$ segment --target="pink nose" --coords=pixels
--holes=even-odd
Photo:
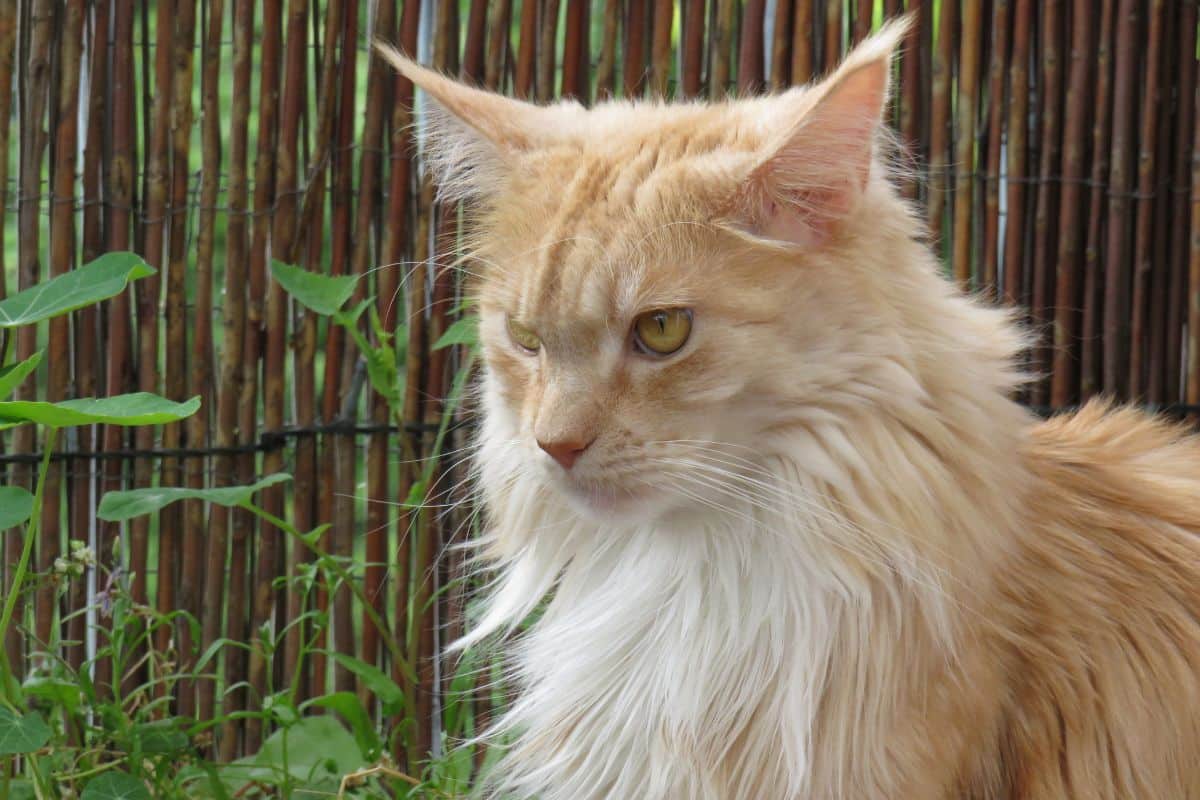
[[[538,441],[538,446],[548,454],[565,469],[569,470],[590,445],[591,441],[585,442],[573,439],[558,441],[546,442]]]

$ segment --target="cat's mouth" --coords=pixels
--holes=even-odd
[[[579,479],[572,476],[565,476],[559,481],[561,490],[573,507],[585,515],[610,517],[614,515],[624,516],[641,512],[650,504],[657,493],[647,484],[631,484],[620,482]]]

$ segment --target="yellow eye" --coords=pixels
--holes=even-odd
[[[533,331],[526,327],[517,323],[510,318],[507,323],[509,334],[516,343],[525,350],[531,353],[537,352],[540,348],[541,344],[541,340]]]
[[[668,355],[677,351],[686,343],[692,329],[692,312],[688,309],[659,309],[642,314],[635,320],[634,327],[635,345],[641,352],[654,355]]]

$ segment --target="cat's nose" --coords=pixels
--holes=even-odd
[[[537,441],[538,446],[549,455],[565,469],[571,469],[580,456],[586,451],[592,442],[575,439],[567,439],[563,440],[544,442],[540,440]]]

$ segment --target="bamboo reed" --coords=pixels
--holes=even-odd
[[[1091,182],[1084,264],[1083,310],[1080,343],[1080,398],[1085,401],[1100,389],[1102,299],[1100,295],[1103,283],[1101,251],[1107,196],[1105,184],[1108,173],[1109,142],[1111,134],[1112,66],[1113,26],[1116,0],[1103,0],[1099,39],[1097,46],[1096,115],[1093,122],[1091,140],[1092,165],[1090,174]]]
[[[1057,406],[1067,404],[1074,395],[1075,376],[1073,347],[1078,337],[1080,269],[1079,246],[1082,239],[1080,227],[1083,209],[1085,166],[1090,93],[1093,74],[1090,58],[1093,45],[1091,3],[1086,0],[1076,0],[1073,5],[1068,89],[1066,99],[1062,173],[1063,181],[1058,225],[1057,276],[1054,304],[1055,309],[1050,403]]]
[[[1116,37],[1112,141],[1109,182],[1104,282],[1102,384],[1106,393],[1118,395],[1127,387],[1128,318],[1129,304],[1127,295],[1130,279],[1127,251],[1129,208],[1132,177],[1130,160],[1134,145],[1133,130],[1137,48],[1134,36],[1120,35]],[[1134,0],[1120,0],[1117,20],[1124,31],[1139,30],[1139,4]]]
[[[1146,8],[1148,16],[1145,68],[1143,83],[1140,132],[1138,136],[1137,177],[1134,241],[1132,257],[1132,286],[1127,395],[1136,399],[1145,391],[1145,374],[1144,355],[1150,274],[1156,168],[1156,149],[1157,145],[1159,64],[1162,41],[1163,0],[1151,0]]]

